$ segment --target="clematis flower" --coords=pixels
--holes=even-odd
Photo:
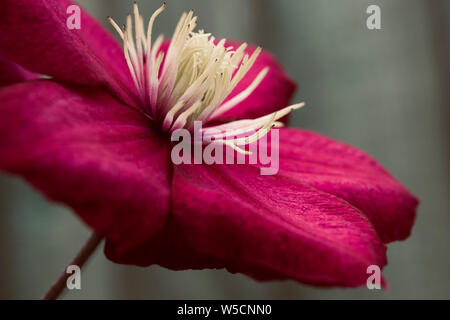
[[[351,146],[309,131],[282,127],[283,117],[303,104],[288,105],[296,86],[270,54],[252,46],[213,38],[210,34],[195,30],[197,21],[192,11],[182,15],[171,40],[152,39],[152,25],[163,6],[152,15],[146,28],[137,6],[122,29],[112,18],[108,19],[123,41],[123,47],[85,11],[81,12],[82,26],[80,30],[68,30],[66,8],[73,3],[66,0],[3,0],[0,15],[0,68],[2,72],[0,84],[0,169],[22,176],[51,200],[68,205],[92,229],[106,238],[105,254],[113,262],[143,266],[157,264],[174,270],[213,268],[223,268],[248,275],[259,280],[292,279],[309,284],[325,286],[357,286],[365,284],[369,265],[386,266],[386,243],[408,238],[414,221],[417,199],[369,155]],[[214,136],[218,128],[257,133],[256,139],[279,126],[279,172],[272,176],[260,176],[259,165],[245,164],[205,165],[172,165],[170,133],[181,128],[192,130],[192,121],[202,121],[205,135]],[[222,140],[217,136],[217,141],[240,152],[246,151],[240,140]]]

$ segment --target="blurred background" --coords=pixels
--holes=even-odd
[[[391,1],[339,0],[285,0],[281,1],[259,0],[195,0],[183,1],[169,0],[167,10],[158,18],[155,32],[170,36],[182,12],[193,8],[199,17],[199,27],[220,37],[246,41],[261,45],[274,54],[300,86],[295,101],[307,101],[307,107],[294,113],[291,125],[316,131],[351,144],[372,154],[421,200],[416,223],[408,241],[391,243],[388,248],[389,263],[383,272],[389,284],[388,291],[360,289],[320,289],[289,281],[261,283],[241,275],[233,275],[221,270],[173,272],[156,266],[142,268],[112,264],[99,249],[82,272],[82,290],[71,290],[64,298],[75,299],[260,299],[358,298],[379,299],[450,298],[450,150],[449,146],[450,120],[450,26],[450,0],[403,0]],[[18,178],[0,173],[0,299],[39,299],[91,234],[67,208],[47,202],[41,195]],[[79,2],[113,33],[105,18],[109,15],[123,23],[133,1],[113,0],[85,0]],[[366,9],[372,3],[381,7],[381,30],[368,30],[366,26]],[[147,19],[162,1],[139,0],[141,12]]]

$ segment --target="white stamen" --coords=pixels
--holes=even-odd
[[[269,132],[273,127],[282,127],[284,124],[275,120],[280,119],[294,110],[301,108],[306,104],[304,103],[299,103],[282,109],[271,114],[252,120],[243,120],[235,121],[221,125],[204,128],[202,129],[203,139],[206,141],[211,141],[222,142],[227,141],[226,145],[230,146],[234,144],[238,150],[240,145],[248,145],[258,140]]]
[[[210,119],[215,119],[249,97],[261,83],[269,71],[268,67],[262,69],[249,86],[224,104],[223,102],[252,67],[261,52],[261,47],[256,48],[250,56],[245,51],[247,44],[242,44],[235,50],[225,45],[225,39],[218,41],[210,34],[202,31],[194,32],[197,22],[192,10],[187,13],[183,13],[176,27],[166,54],[160,50],[163,39],[161,35],[152,44],[152,29],[156,18],[166,7],[165,3],[155,11],[149,20],[146,33],[144,29],[144,22],[136,2],[133,6],[134,26],[134,40],[132,18],[128,14],[123,31],[111,17],[107,18],[123,41],[124,55],[143,108],[150,118],[160,124],[163,131],[168,132],[181,128],[192,129],[194,121],[201,121],[206,124]],[[284,125],[278,120],[295,109],[302,107],[303,103],[287,107],[266,116],[251,120],[241,120],[202,129],[205,141],[214,141],[231,147],[239,152],[249,154],[239,146],[255,142],[274,128]]]
[[[269,69],[268,67],[265,67],[257,76],[254,80],[247,88],[225,103],[219,108],[214,111],[211,117],[213,119],[218,117],[219,116],[244,100],[256,89],[268,73]]]

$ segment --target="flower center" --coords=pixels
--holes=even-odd
[[[162,34],[152,44],[152,30],[155,19],[165,8],[165,3],[151,15],[146,32],[144,30],[144,21],[135,2],[134,7],[134,33],[131,14],[127,16],[126,25],[121,29],[111,17],[107,18],[123,40],[124,55],[140,100],[147,115],[154,121],[160,124],[163,131],[169,133],[182,128],[193,130],[195,120],[205,123],[216,118],[248,97],[262,81],[270,68],[264,68],[247,88],[225,103],[223,102],[250,69],[261,52],[260,46],[249,56],[245,51],[247,43],[240,45],[236,50],[225,45],[225,39],[218,41],[210,34],[203,31],[194,32],[197,20],[192,11],[183,14],[177,25],[166,53],[160,50],[163,42]],[[257,140],[268,132],[275,126],[282,126],[277,120],[294,110],[303,106],[303,102],[283,109],[277,112],[257,119],[233,121],[219,126],[201,128],[203,141],[214,141],[228,145],[240,152],[247,153],[240,146],[245,145]]]

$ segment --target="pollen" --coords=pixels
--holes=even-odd
[[[192,10],[182,14],[173,34],[167,52],[160,50],[164,40],[162,34],[152,42],[152,30],[156,18],[166,7],[165,3],[152,14],[145,31],[143,18],[140,14],[138,6],[135,2],[133,8],[133,17],[128,14],[125,25],[121,28],[110,16],[108,19],[123,41],[124,55],[141,104],[148,117],[161,127],[162,131],[170,133],[178,129],[193,130],[195,121],[201,121],[203,125],[215,119],[247,98],[261,83],[269,71],[268,67],[261,70],[250,85],[225,103],[224,101],[251,68],[261,52],[260,46],[250,55],[246,52],[247,44],[243,43],[237,48],[227,46],[225,39],[218,40],[209,33],[200,30],[196,32],[197,18]],[[275,127],[283,126],[278,120],[295,109],[302,107],[303,103],[284,108],[272,114],[256,119],[233,121],[222,125],[202,128],[202,135],[205,142],[213,141],[227,145],[242,153],[246,153],[242,147],[259,139]]]

